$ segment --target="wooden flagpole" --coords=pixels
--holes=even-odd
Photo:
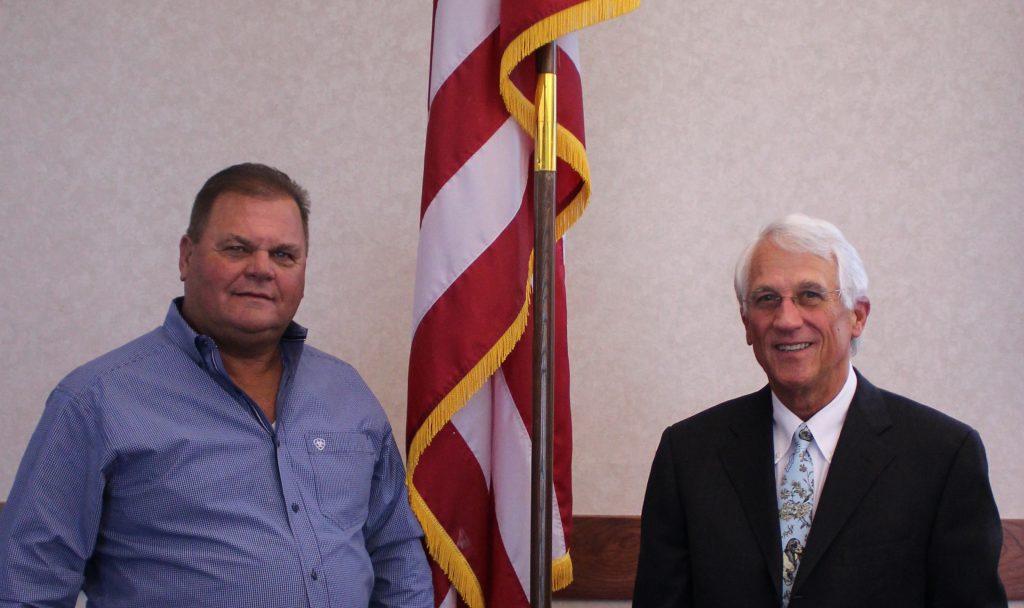
[[[536,50],[537,82],[535,101],[537,119],[534,160],[534,219],[533,316],[533,368],[531,512],[530,599],[532,608],[550,608],[552,592],[552,478],[554,407],[554,314],[556,160],[556,70],[557,48],[554,41]]]

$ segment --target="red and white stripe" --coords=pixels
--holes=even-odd
[[[531,165],[533,146],[527,113],[535,76],[532,61],[509,61],[510,53],[527,56],[547,34],[561,36],[559,43],[559,143],[559,160],[558,205],[561,234],[582,210],[588,194],[577,49],[571,30],[624,11],[610,0],[435,0],[428,122],[410,361],[408,405],[408,484],[413,508],[423,525],[432,562],[436,605],[527,606],[529,593],[531,413],[532,375],[529,288],[533,241]],[[563,258],[559,241],[556,264],[554,512],[553,531],[554,582],[563,586],[571,580],[568,540],[571,517],[571,440]],[[502,57],[509,68],[502,74]]]

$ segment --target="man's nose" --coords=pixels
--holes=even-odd
[[[777,328],[783,329],[787,329],[799,327],[803,322],[802,310],[795,302],[792,297],[782,297],[778,307],[775,313],[774,324]]]
[[[270,258],[269,252],[257,250],[250,256],[247,270],[247,274],[252,277],[266,280],[274,278],[274,266]]]

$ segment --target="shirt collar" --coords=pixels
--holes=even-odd
[[[830,464],[832,459],[843,425],[857,387],[857,379],[851,363],[846,381],[842,388],[832,401],[806,421],[816,444],[826,459]],[[773,391],[772,397],[775,449],[775,463],[779,461],[783,455],[788,453],[795,431],[803,421],[786,407]]]
[[[213,339],[208,336],[197,334],[185,320],[181,314],[180,310],[184,297],[178,297],[173,300],[169,307],[163,326],[173,342],[183,351],[198,364],[202,365],[204,360],[199,344],[204,344],[210,347],[214,344]],[[285,353],[286,363],[296,360],[308,333],[306,328],[292,321],[286,329],[282,337],[282,349]]]

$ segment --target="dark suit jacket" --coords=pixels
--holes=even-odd
[[[858,385],[834,453],[795,582],[790,607],[983,607],[1008,605],[997,570],[1002,538],[1000,521],[988,479],[985,451],[976,431],[942,413],[871,385],[858,372]],[[773,453],[771,391],[766,387],[759,392],[728,401],[669,427],[663,435],[652,466],[642,513],[640,552],[633,607],[708,607],[752,608],[780,606],[782,565]]]

